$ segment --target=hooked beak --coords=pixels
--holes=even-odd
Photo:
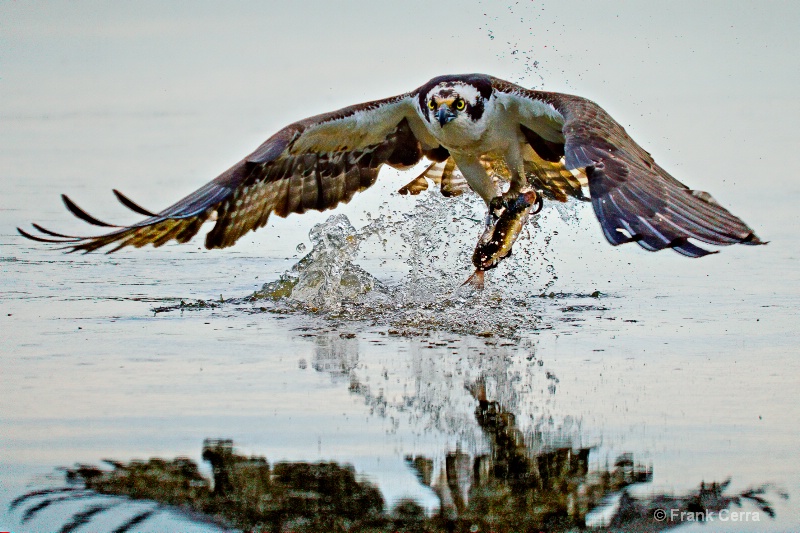
[[[456,113],[453,112],[447,104],[442,104],[439,108],[436,115],[438,121],[442,127],[448,123],[456,118]]]

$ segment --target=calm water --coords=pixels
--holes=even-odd
[[[371,87],[368,95],[350,79],[320,102],[304,103],[261,71],[256,79],[210,80],[211,66],[178,61],[191,53],[170,48],[177,71],[161,57],[158,43],[173,42],[156,24],[142,34],[120,27],[109,33],[49,32],[47,16],[31,26],[21,17],[9,39],[20,58],[4,76],[0,139],[0,325],[0,528],[15,531],[56,530],[79,503],[48,509],[26,524],[8,502],[26,491],[63,484],[62,467],[111,459],[187,456],[200,463],[203,438],[231,438],[243,453],[290,461],[331,460],[354,465],[358,475],[378,485],[390,506],[406,496],[433,510],[439,501],[406,464],[406,455],[430,457],[440,471],[448,453],[486,454],[492,446],[476,417],[475,383],[485,383],[487,397],[512,413],[530,448],[590,447],[589,468],[599,472],[625,452],[652,470],[652,479],[631,489],[634,494],[688,493],[704,482],[731,480],[731,494],[768,483],[777,517],[746,523],[725,523],[723,531],[786,531],[800,529],[800,471],[797,421],[800,417],[800,328],[797,324],[800,288],[796,206],[800,190],[789,168],[797,144],[798,107],[772,78],[751,76],[720,97],[717,81],[698,81],[698,91],[651,97],[651,103],[678,103],[667,116],[639,116],[634,106],[622,121],[664,166],[695,188],[707,190],[750,223],[769,246],[729,248],[702,260],[607,245],[589,209],[576,207],[566,218],[551,210],[527,237],[527,250],[502,264],[487,295],[426,315],[425,304],[450,299],[471,270],[467,258],[477,232],[461,218],[462,238],[443,230],[431,246],[448,259],[425,252],[414,261],[416,281],[434,281],[435,291],[407,298],[402,309],[368,308],[358,317],[283,310],[241,300],[288,270],[303,254],[295,249],[328,214],[313,213],[274,221],[230,250],[208,252],[193,244],[83,256],[69,255],[21,239],[13,229],[33,221],[65,233],[87,231],[62,208],[57,195],[64,191],[98,218],[130,223],[109,190],[115,186],[149,209],[159,209],[213,177],[285,122],[334,107],[408,89]],[[377,185],[342,210],[358,229],[382,212],[412,213],[406,226],[385,233],[386,245],[365,245],[356,261],[389,288],[412,280],[407,262],[416,245],[410,237],[433,229],[414,199],[391,194],[414,175],[385,172]],[[232,40],[219,39],[220,79],[249,65]],[[206,531],[214,528],[166,511],[142,527]],[[763,110],[749,99],[756,87],[784,107],[764,125]],[[112,530],[140,504],[132,504],[95,522],[97,528]],[[222,298],[221,306],[155,313],[153,309]],[[272,66],[307,82],[318,78],[269,56]],[[775,46],[740,56],[743,64],[782,49]],[[647,75],[641,74],[630,89],[609,85],[608,94],[629,94]],[[485,327],[458,328],[473,315],[486,319]],[[684,38],[701,42],[709,32],[687,29]],[[182,78],[187,85],[160,90],[159,82]],[[204,46],[199,32],[179,46]],[[456,62],[444,70],[474,70],[476,65]],[[489,71],[494,51],[474,63]],[[684,524],[682,531],[710,530],[701,525]],[[438,224],[447,219],[447,208],[437,207]],[[706,57],[711,72],[723,67]]]

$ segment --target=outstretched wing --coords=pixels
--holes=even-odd
[[[192,238],[207,220],[217,220],[204,241],[207,248],[222,248],[230,246],[248,231],[264,226],[272,213],[282,217],[311,209],[323,211],[332,208],[373,184],[382,165],[387,164],[399,168],[411,166],[421,159],[424,148],[433,148],[415,109],[411,93],[395,97],[358,105],[306,119],[283,128],[252,153],[215,179],[171,206],[157,213],[146,210],[115,190],[122,205],[149,217],[131,226],[114,226],[94,218],[63,195],[66,206],[75,215],[90,224],[117,229],[102,235],[85,237],[65,235],[34,225],[44,236],[34,235],[17,228],[22,235],[37,241],[63,243],[72,251],[91,251],[113,244],[110,253],[126,246],[162,245],[171,240],[185,242]]]
[[[716,245],[745,244],[762,244],[751,228],[716,202],[708,193],[692,190],[674,178],[654,162],[651,156],[627,135],[623,127],[596,104],[586,99],[570,95],[529,90],[499,79],[493,79],[494,89],[517,111],[523,132],[531,147],[546,161],[559,162],[566,170],[583,169],[587,177],[592,204],[607,240],[613,245],[634,241],[647,250],[655,251],[670,248],[686,256],[699,257],[713,253],[694,244],[690,239]]]

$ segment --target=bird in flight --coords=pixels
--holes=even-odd
[[[427,179],[439,183],[444,195],[458,194],[467,187],[479,195],[487,205],[487,218],[473,256],[475,285],[482,284],[483,274],[506,257],[531,211],[541,208],[543,198],[564,202],[571,198],[590,201],[607,241],[614,246],[633,241],[647,250],[656,251],[668,248],[691,258],[714,253],[698,245],[763,244],[750,227],[716,202],[708,193],[689,189],[656,164],[649,153],[630,138],[623,127],[592,101],[573,95],[531,90],[485,74],[442,75],[407,93],[314,116],[286,126],[221,175],[159,213],[147,210],[114,189],[119,202],[147,218],[130,226],[114,226],[89,215],[65,195],[61,195],[70,212],[92,225],[110,228],[108,233],[91,236],[64,235],[35,224],[36,235],[18,228],[21,235],[36,241],[62,244],[71,251],[90,252],[110,245],[110,253],[127,246],[162,245],[172,240],[187,243],[207,221],[215,221],[205,239],[206,249],[231,247],[243,235],[264,226],[272,212],[281,217],[310,210],[329,210],[374,183],[383,164],[406,170],[426,157],[430,164],[422,174],[398,191],[415,194],[427,188]]]

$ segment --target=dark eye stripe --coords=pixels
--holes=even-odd
[[[479,120],[482,116],[484,112],[484,99],[478,98],[474,105],[466,106],[466,114],[474,121]]]

